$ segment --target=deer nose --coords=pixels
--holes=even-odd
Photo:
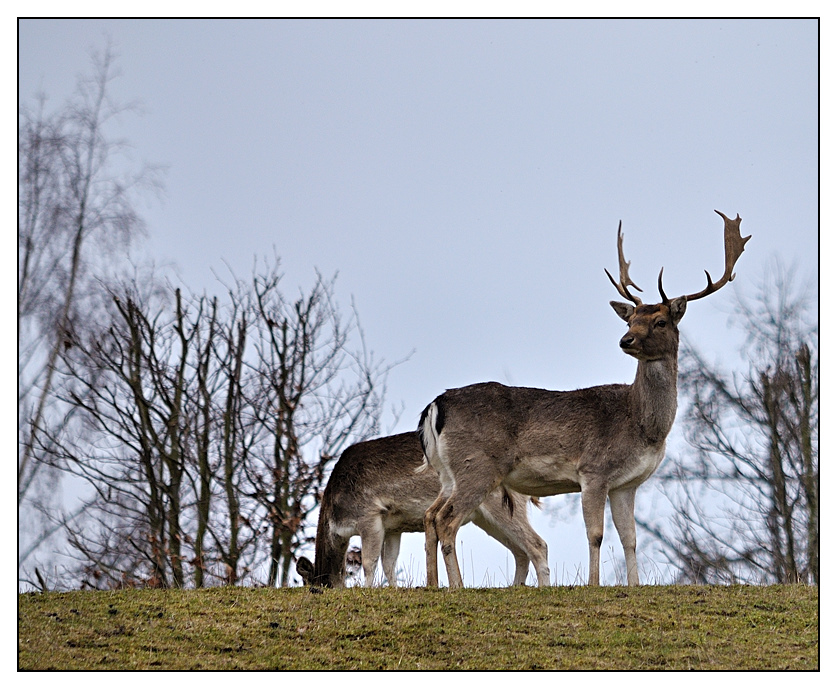
[[[624,336],[621,339],[619,344],[622,349],[628,348],[632,346],[635,340],[635,336],[629,333]]]

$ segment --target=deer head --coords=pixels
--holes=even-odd
[[[651,361],[669,356],[677,356],[678,342],[678,324],[683,316],[688,302],[705,297],[720,289],[735,278],[733,271],[734,266],[751,236],[741,238],[740,229],[741,219],[739,215],[732,221],[719,211],[715,211],[724,219],[725,272],[715,283],[706,269],[707,286],[699,292],[671,299],[667,297],[662,285],[663,267],[658,275],[658,288],[662,302],[655,304],[643,304],[641,298],[631,293],[629,287],[642,291],[629,277],[630,262],[625,260],[622,244],[623,238],[620,221],[617,240],[619,271],[619,284],[606,269],[606,273],[619,294],[633,304],[614,301],[610,303],[616,312],[630,327],[619,343],[623,351],[642,361]]]

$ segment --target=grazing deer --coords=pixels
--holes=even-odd
[[[456,555],[455,538],[463,519],[498,486],[537,497],[580,491],[589,548],[589,585],[598,585],[600,556],[606,499],[610,501],[612,518],[625,552],[628,585],[638,585],[634,507],[636,488],[652,475],[664,457],[666,438],[675,420],[677,396],[678,325],[689,301],[701,299],[734,280],[733,268],[750,236],[741,238],[739,215],[733,221],[717,211],[724,220],[725,274],[715,283],[706,271],[708,285],[699,293],[668,299],[662,287],[662,268],[657,281],[662,302],[644,305],[628,288],[641,289],[631,281],[623,253],[621,223],[617,238],[620,283],[605,271],[620,295],[632,303],[610,302],[617,314],[628,323],[628,332],[619,340],[621,349],[638,360],[635,382],[563,392],[483,383],[445,391],[422,412],[418,430],[427,461],[440,474],[442,490],[425,515],[427,586],[437,586],[437,545],[440,541],[450,588],[463,586]]]
[[[422,446],[416,433],[410,432],[358,443],[346,449],[335,465],[323,495],[316,535],[314,564],[304,556],[298,560],[296,570],[306,584],[339,588],[344,586],[346,556],[350,538],[357,535],[361,537],[361,556],[366,586],[372,585],[379,556],[389,585],[396,586],[395,566],[402,532],[423,532],[425,512],[440,492],[440,482],[435,472],[419,471],[423,466]],[[539,586],[550,585],[546,544],[530,526],[527,516],[527,497],[498,489],[487,493],[485,500],[474,505],[462,519],[463,524],[471,521],[512,551],[516,565],[514,584],[525,584],[531,560],[535,567]]]

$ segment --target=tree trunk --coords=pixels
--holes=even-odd
[[[796,357],[801,384],[801,394],[802,402],[800,416],[800,441],[803,470],[803,484],[806,501],[807,529],[807,561],[809,573],[815,584],[819,584],[819,503],[817,487],[820,481],[814,468],[811,420],[813,403],[813,389],[811,359],[811,352],[805,343],[797,352]]]

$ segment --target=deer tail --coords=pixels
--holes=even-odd
[[[438,449],[439,434],[442,428],[442,418],[438,404],[435,400],[427,406],[423,411],[421,415],[418,427],[417,432],[423,451],[423,463],[413,470],[418,474],[425,471],[432,465],[437,457]]]

